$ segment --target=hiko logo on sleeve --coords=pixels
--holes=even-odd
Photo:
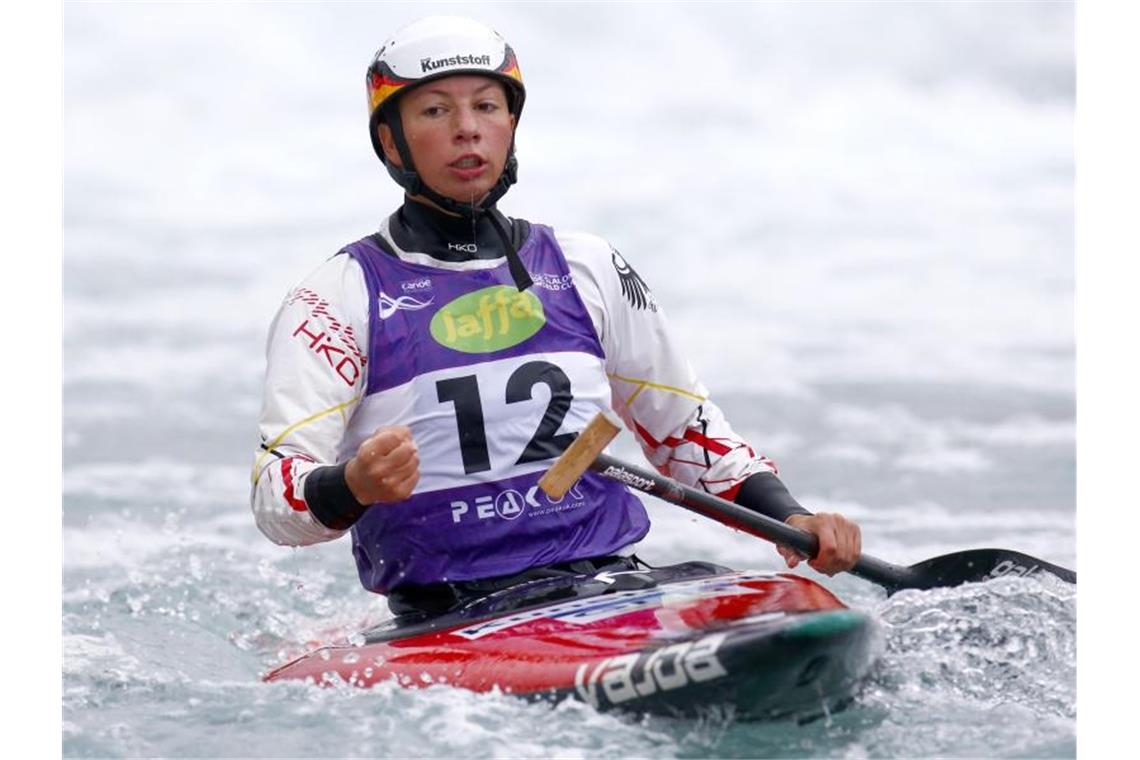
[[[435,341],[445,347],[465,353],[489,353],[518,345],[538,332],[547,321],[541,301],[529,291],[519,291],[512,286],[496,285],[463,295],[440,308],[431,320],[430,331]]]

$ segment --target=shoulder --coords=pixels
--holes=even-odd
[[[357,261],[343,249],[322,261],[288,288],[281,306],[281,312],[304,312],[307,316],[330,321],[333,326],[343,322],[354,323],[367,319],[369,305],[368,290],[363,270]]]
[[[553,236],[565,260],[576,289],[590,310],[608,310],[610,301],[612,297],[614,268],[612,262],[613,249],[609,242],[602,237],[586,232],[553,230]]]
[[[363,240],[345,245],[332,255],[323,260],[297,281],[290,290],[291,294],[300,289],[308,288],[328,291],[331,294],[345,290],[354,292],[363,288],[365,280],[363,269],[358,261],[350,254],[350,250],[361,245]]]
[[[554,230],[554,236],[568,263],[603,269],[612,267],[614,247],[605,239],[592,233],[578,231],[568,231]]]
[[[566,231],[554,230],[554,236],[571,272],[579,290],[597,291],[600,301],[608,301],[609,292],[617,285],[616,272],[614,262],[615,250],[609,241],[595,234],[579,231]]]
[[[577,280],[587,281],[601,292],[606,303],[618,303],[624,300],[634,309],[647,309],[652,312],[657,312],[658,306],[647,284],[611,243],[604,238],[588,233],[580,232],[556,233],[555,236]]]

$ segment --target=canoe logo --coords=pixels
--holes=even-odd
[[[415,279],[404,281],[400,283],[400,289],[405,293],[417,293],[432,289],[433,286],[432,281],[429,277],[423,277]]]
[[[393,316],[398,311],[403,310],[416,311],[430,306],[434,299],[430,298],[426,301],[421,301],[409,295],[400,296],[395,298],[391,297],[381,290],[378,294],[378,315],[381,320],[386,320]]]
[[[482,289],[457,298],[440,308],[431,320],[430,332],[436,342],[448,348],[465,353],[490,353],[518,345],[538,332],[546,321],[541,301],[533,294],[504,284]]]

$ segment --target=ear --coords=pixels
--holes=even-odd
[[[391,128],[387,125],[382,123],[377,126],[379,140],[387,161],[394,166],[398,168],[403,168],[399,153],[394,140]]]

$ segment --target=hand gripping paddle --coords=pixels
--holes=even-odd
[[[620,423],[607,413],[599,413],[539,481],[540,488],[554,499],[560,499],[587,469],[737,529],[795,549],[811,559],[818,553],[818,542],[814,535],[731,502],[684,485],[672,479],[616,459],[601,451],[620,430]],[[1076,572],[1015,551],[1000,549],[973,549],[939,556],[908,566],[898,566],[863,553],[849,572],[886,588],[888,594],[904,589],[926,589],[952,586],[1010,575],[1050,574],[1070,583],[1076,584]]]

